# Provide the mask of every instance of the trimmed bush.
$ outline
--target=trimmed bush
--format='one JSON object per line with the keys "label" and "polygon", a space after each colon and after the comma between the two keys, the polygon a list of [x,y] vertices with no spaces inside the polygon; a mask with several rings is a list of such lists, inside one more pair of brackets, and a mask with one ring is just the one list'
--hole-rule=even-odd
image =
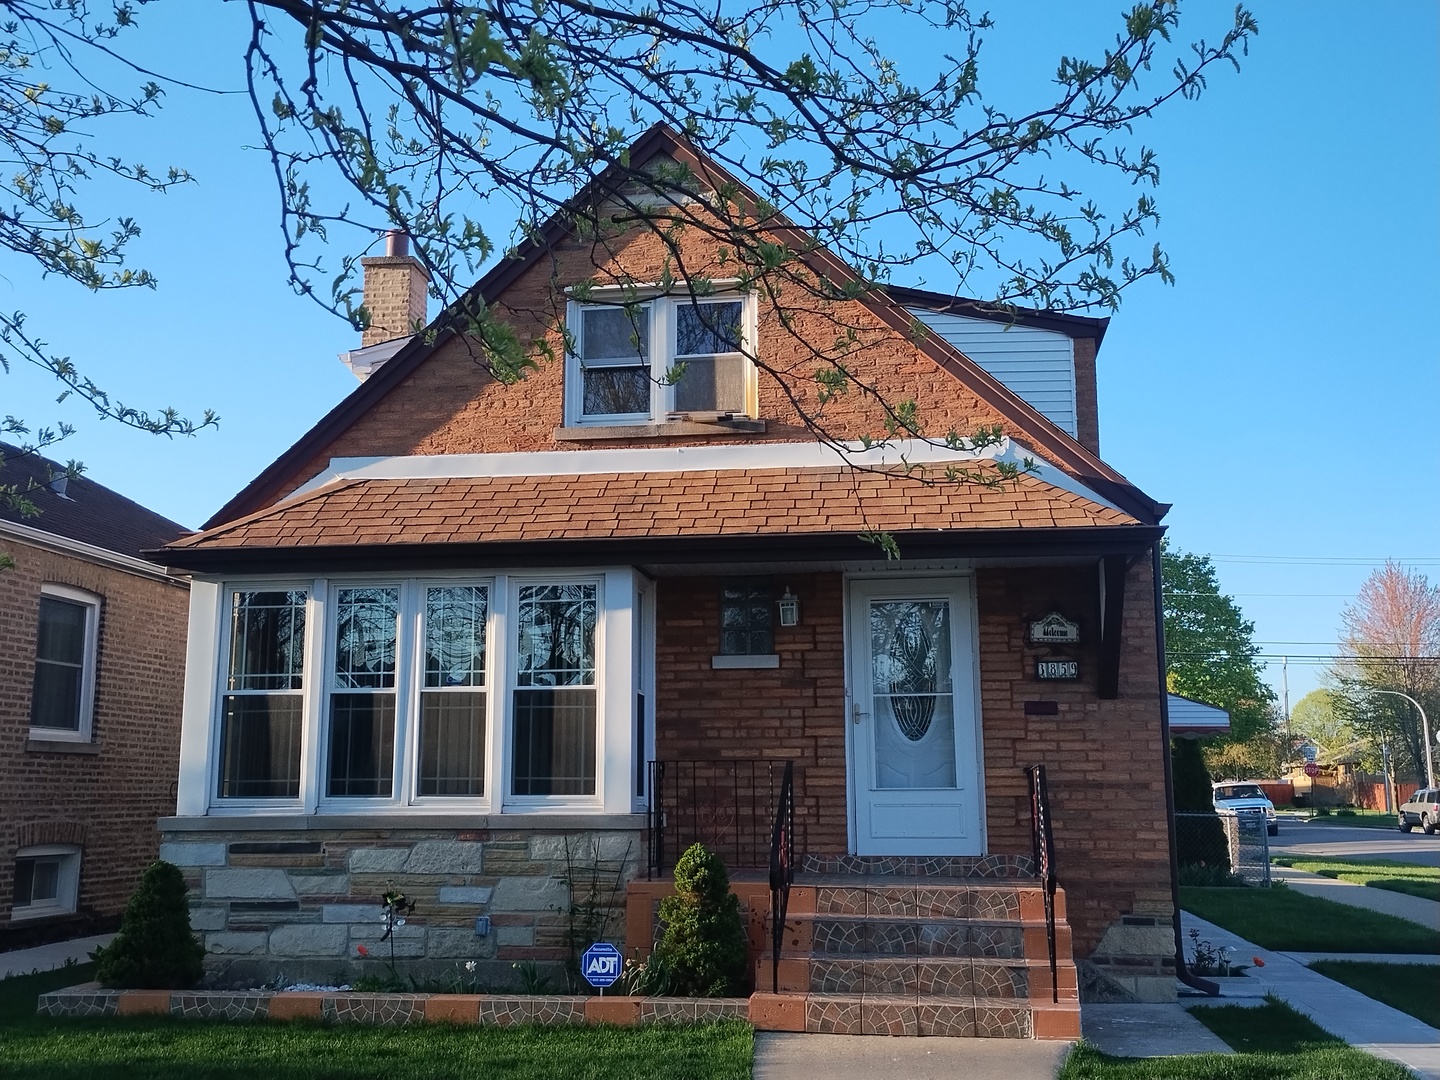
{"label": "trimmed bush", "polygon": [[157,860],[146,869],[126,908],[120,930],[112,943],[96,952],[98,982],[107,987],[123,989],[186,989],[195,985],[203,975],[203,949],[191,931],[185,881],[179,869],[170,863]]}
{"label": "trimmed bush", "polygon": [[679,858],[675,870],[676,894],[661,901],[658,914],[664,928],[654,951],[655,962],[668,974],[668,993],[685,996],[714,997],[739,995],[742,991],[747,959],[747,937],[736,896],[730,891],[728,875],[722,861],[701,844],[695,843]]}
{"label": "trimmed bush", "polygon": [[1231,873],[1228,842],[1222,825],[1215,813],[1210,775],[1205,765],[1201,748],[1197,740],[1179,738],[1172,740],[1172,775],[1176,815],[1195,814],[1213,815],[1208,817],[1176,817],[1176,862],[1181,868],[1196,867],[1223,878]]}

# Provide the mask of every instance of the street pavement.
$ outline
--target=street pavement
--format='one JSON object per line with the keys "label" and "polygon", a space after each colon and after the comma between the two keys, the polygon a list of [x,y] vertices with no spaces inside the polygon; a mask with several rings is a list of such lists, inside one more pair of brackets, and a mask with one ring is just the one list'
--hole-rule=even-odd
{"label": "street pavement", "polygon": [[1309,821],[1281,817],[1279,835],[1270,839],[1271,854],[1356,858],[1371,857],[1440,867],[1440,834],[1426,836],[1418,827],[1407,835],[1396,829],[1391,830],[1330,824],[1333,819],[1313,819]]}
{"label": "street pavement", "polygon": [[1440,1080],[1440,1032],[1417,1019],[1325,977],[1280,952],[1264,949],[1187,912],[1182,914],[1182,927],[1187,936],[1192,928],[1215,947],[1230,947],[1241,963],[1258,956],[1265,965],[1252,967],[1245,977],[1222,980],[1221,999],[1205,999],[1195,1004],[1259,1004],[1270,993],[1308,1016],[1321,1027],[1354,1046],[1376,1056],[1401,1063],[1428,1080]]}

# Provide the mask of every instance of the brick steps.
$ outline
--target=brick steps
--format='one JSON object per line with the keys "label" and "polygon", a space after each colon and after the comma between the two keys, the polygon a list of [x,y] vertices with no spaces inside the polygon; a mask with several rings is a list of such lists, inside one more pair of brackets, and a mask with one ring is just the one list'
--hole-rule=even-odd
{"label": "brick steps", "polygon": [[1079,1038],[1078,981],[1062,892],[1055,895],[1057,969],[1052,980],[1042,890],[1036,881],[1025,878],[948,879],[920,874],[908,876],[893,867],[885,872],[826,873],[801,877],[792,888],[783,935],[777,996],[771,959],[769,912],[752,910],[751,940],[766,943],[755,961],[751,1019],[777,1030],[836,1033],[1023,1038]]}

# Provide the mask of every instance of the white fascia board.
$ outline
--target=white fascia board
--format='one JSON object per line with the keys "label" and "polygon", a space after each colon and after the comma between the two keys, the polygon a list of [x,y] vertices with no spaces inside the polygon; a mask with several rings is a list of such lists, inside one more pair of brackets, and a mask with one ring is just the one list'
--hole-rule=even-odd
{"label": "white fascia board", "polygon": [[682,446],[508,453],[332,458],[327,469],[296,489],[288,498],[297,498],[336,481],[372,479],[462,479],[609,474],[652,474],[714,471],[802,470],[851,465],[866,468],[917,466],[966,466],[980,461],[1013,462],[1034,461],[1038,479],[1113,509],[1117,507],[1057,467],[1005,438],[982,449],[955,449],[922,439],[895,440],[866,448],[862,443],[764,442],[718,446]]}
{"label": "white fascia board", "polygon": [[339,353],[338,358],[362,382],[377,369],[395,355],[412,340],[414,336],[405,336],[355,350]]}
{"label": "white fascia board", "polygon": [[55,552],[73,556],[87,561],[130,573],[183,586],[187,583],[187,575],[176,573],[161,565],[129,555],[68,538],[61,535],[10,521],[0,521],[0,536]]}

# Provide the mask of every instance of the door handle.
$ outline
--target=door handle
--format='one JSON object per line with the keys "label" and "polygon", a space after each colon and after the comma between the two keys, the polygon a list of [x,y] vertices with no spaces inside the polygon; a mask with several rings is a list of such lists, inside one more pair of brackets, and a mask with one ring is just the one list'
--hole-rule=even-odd
{"label": "door handle", "polygon": [[858,703],[852,704],[852,715],[853,723],[857,725],[861,723],[861,718],[869,715],[869,713],[861,710]]}

